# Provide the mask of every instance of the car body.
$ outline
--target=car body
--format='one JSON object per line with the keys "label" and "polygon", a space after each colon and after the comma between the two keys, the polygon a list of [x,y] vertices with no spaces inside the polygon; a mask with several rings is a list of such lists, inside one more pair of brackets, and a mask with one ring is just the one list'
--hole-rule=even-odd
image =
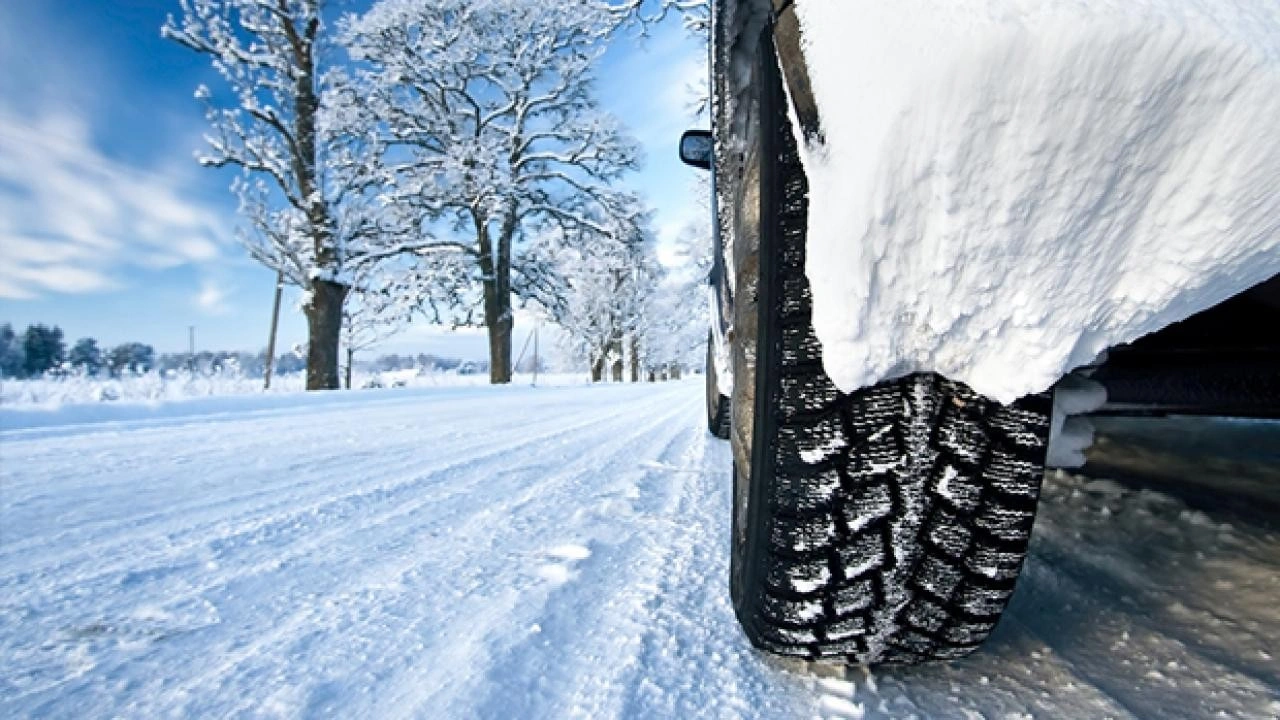
{"label": "car body", "polygon": [[[983,394],[981,374],[950,378],[947,367],[930,365],[929,354],[861,384],[839,383],[838,370],[819,330],[818,268],[804,262],[821,238],[807,219],[820,194],[809,172],[835,118],[823,117],[814,92],[799,15],[807,0],[716,0],[711,7],[712,130],[686,132],[679,146],[686,163],[711,171],[715,254],[708,284],[712,308],[707,371],[709,427],[733,441],[735,470],[732,593],[739,620],[755,645],[779,654],[862,663],[923,661],[958,657],[975,649],[995,624],[1020,570],[1044,464],[1063,457],[1081,461],[1087,430],[1070,453],[1055,453],[1052,445],[1068,443],[1074,413],[1189,413],[1280,416],[1280,257],[1268,254],[1275,232],[1254,242],[1261,260],[1243,274],[1225,266],[1240,259],[1223,252],[1223,274],[1214,291],[1230,286],[1232,298],[1178,317],[1176,308],[1148,307],[1143,323],[1108,334],[1084,331],[1056,383],[1029,382],[998,398]],[[1125,337],[1101,354],[1082,343]],[[714,412],[728,404],[731,424],[721,427]],[[894,332],[914,333],[908,313]]]}

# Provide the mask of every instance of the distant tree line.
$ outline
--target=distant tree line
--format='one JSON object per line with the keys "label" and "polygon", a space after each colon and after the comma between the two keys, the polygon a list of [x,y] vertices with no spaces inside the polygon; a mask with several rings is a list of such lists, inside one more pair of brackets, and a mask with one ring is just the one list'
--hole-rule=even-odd
{"label": "distant tree line", "polygon": [[[23,333],[16,333],[10,323],[0,324],[0,376],[8,378],[25,378],[56,374],[78,373],[83,375],[118,377],[125,374],[137,374],[156,370],[162,372],[184,370],[206,374],[234,372],[249,376],[261,376],[265,367],[266,353],[214,351],[157,354],[152,346],[139,342],[127,342],[111,347],[103,347],[92,337],[79,338],[68,350],[61,327],[38,323],[29,325]],[[275,360],[276,372],[284,374],[302,372],[305,368],[305,357],[297,353],[285,353]]]}
{"label": "distant tree line", "polygon": [[378,372],[398,371],[412,369],[424,369],[444,371],[456,371],[462,374],[488,373],[488,363],[484,361],[466,361],[455,358],[447,358],[425,353],[414,355],[385,354],[364,365],[370,370]]}

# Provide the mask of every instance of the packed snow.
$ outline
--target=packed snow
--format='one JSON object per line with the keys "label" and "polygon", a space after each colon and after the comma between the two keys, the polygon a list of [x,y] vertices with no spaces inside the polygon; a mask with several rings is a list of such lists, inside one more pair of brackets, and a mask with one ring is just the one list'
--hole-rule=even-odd
{"label": "packed snow", "polygon": [[1276,0],[1082,0],[1075,2],[986,0],[865,2],[807,0],[795,4],[803,32],[803,49],[821,120],[821,137],[803,138],[802,157],[810,183],[807,274],[812,282],[813,320],[829,376],[846,392],[916,370],[935,370],[1003,402],[1046,389],[1069,369],[1087,363],[1104,350],[1178,321],[1280,273],[1280,17]]}
{"label": "packed snow", "polygon": [[306,717],[590,718],[1274,717],[1280,714],[1280,609],[1280,536],[1273,530],[1102,479],[1055,473],[1048,478],[1025,576],[1005,618],[983,651],[961,662],[916,668],[852,669],[784,663],[753,652],[735,624],[727,590],[731,480],[729,447],[706,433],[700,379],[677,383],[575,387],[448,388],[230,398],[214,413],[178,402],[186,410],[140,419],[119,404],[104,404],[120,415],[20,429],[5,414],[0,442],[0,717]]}

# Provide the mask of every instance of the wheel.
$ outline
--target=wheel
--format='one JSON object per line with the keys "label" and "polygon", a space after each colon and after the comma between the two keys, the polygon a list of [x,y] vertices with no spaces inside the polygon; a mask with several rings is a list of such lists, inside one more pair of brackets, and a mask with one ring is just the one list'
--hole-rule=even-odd
{"label": "wheel", "polygon": [[706,386],[705,390],[708,430],[716,437],[722,439],[728,439],[730,435],[730,398],[720,393],[715,366],[714,353],[714,340],[709,332],[708,337],[705,374]]}
{"label": "wheel", "polygon": [[820,346],[811,328],[809,284],[804,273],[807,185],[789,122],[771,38],[764,39],[757,65],[755,112],[735,217],[734,391],[732,396],[734,477],[731,588],[736,615],[753,645],[778,654],[861,663],[908,663],[960,657],[974,650],[991,632],[1014,589],[1031,532],[1047,446],[1051,401],[1047,395],[1031,396],[1006,407],[977,394],[964,385],[933,374],[914,374],[846,394],[835,388],[822,369]]}

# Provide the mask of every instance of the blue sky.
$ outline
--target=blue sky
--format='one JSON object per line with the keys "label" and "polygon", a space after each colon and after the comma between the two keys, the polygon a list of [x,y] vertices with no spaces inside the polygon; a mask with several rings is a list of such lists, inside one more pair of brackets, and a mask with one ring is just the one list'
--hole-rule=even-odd
{"label": "blue sky", "polygon": [[[274,274],[249,259],[234,239],[239,223],[229,185],[234,173],[200,168],[193,159],[207,126],[192,91],[202,82],[218,88],[219,79],[204,59],[158,36],[165,14],[178,12],[178,0],[40,0],[36,2],[0,2],[0,176],[0,320],[21,329],[33,321],[61,325],[69,340],[91,335],[107,346],[136,339],[164,351],[186,350],[189,326],[197,327],[197,344],[203,349],[258,350],[265,346]],[[680,131],[691,125],[689,88],[705,71],[705,51],[672,19],[641,41],[622,37],[607,53],[598,72],[602,99],[646,149],[646,165],[627,181],[653,205],[659,238],[671,239],[694,214],[706,211],[690,200],[691,172],[677,161],[674,148]],[[479,359],[486,356],[481,332],[450,333],[419,324],[376,350],[380,352],[427,352]],[[287,297],[281,325],[281,348],[306,340],[296,297]]]}

